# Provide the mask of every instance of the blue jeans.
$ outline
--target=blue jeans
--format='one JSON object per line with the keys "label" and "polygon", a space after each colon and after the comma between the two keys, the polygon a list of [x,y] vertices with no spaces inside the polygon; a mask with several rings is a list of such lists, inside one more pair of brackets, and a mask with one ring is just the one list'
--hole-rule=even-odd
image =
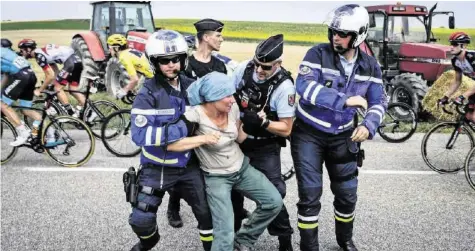
{"label": "blue jeans", "polygon": [[[216,251],[233,250],[234,242],[248,247],[252,247],[259,237],[274,218],[278,215],[281,210],[283,203],[281,196],[276,188],[264,175],[249,164],[249,158],[245,157],[243,164],[240,170],[232,174],[218,174],[204,173],[208,203],[211,211],[213,224],[214,236],[211,250]],[[246,197],[256,202],[257,207],[248,220],[234,236],[234,223],[233,208],[231,200],[231,192],[232,188],[238,191]]]}

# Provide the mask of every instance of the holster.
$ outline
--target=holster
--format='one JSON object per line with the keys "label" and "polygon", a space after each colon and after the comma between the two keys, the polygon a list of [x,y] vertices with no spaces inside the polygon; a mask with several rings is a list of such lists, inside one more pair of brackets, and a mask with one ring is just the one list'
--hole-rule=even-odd
{"label": "holster", "polygon": [[[363,161],[365,157],[365,155],[364,151],[361,147],[361,142],[358,142],[357,145],[357,150],[358,148],[356,155],[356,160],[358,168],[363,166]],[[356,129],[358,125],[358,117],[357,113],[355,113],[354,118],[354,128]]]}
{"label": "holster", "polygon": [[128,202],[134,205],[137,203],[138,187],[138,175],[134,167],[129,167],[129,169],[123,175],[124,193],[125,191],[126,197],[126,202]]}

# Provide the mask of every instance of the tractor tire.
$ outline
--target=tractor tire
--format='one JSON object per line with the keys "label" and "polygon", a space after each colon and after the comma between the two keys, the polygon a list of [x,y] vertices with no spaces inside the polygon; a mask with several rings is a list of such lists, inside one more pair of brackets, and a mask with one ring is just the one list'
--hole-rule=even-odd
{"label": "tractor tire", "polygon": [[113,57],[107,62],[107,64],[105,72],[105,83],[107,91],[112,97],[116,97],[118,90],[125,86],[129,83],[130,79],[130,78],[127,72],[117,58]]}
{"label": "tractor tire", "polygon": [[[404,73],[395,77],[390,81],[388,94],[389,98],[389,103],[395,103],[400,102],[405,103],[412,107],[414,111],[418,114],[422,109],[422,100],[427,92],[428,90],[427,81],[423,79],[419,76],[411,73]],[[407,114],[398,114],[402,117]]]}
{"label": "tractor tire", "polygon": [[99,64],[94,61],[88,47],[86,43],[82,37],[77,37],[72,40],[71,46],[77,55],[81,58],[83,66],[83,70],[81,74],[80,85],[81,90],[83,88],[87,85],[88,81],[87,77],[94,77],[98,75],[98,72],[100,68]]}

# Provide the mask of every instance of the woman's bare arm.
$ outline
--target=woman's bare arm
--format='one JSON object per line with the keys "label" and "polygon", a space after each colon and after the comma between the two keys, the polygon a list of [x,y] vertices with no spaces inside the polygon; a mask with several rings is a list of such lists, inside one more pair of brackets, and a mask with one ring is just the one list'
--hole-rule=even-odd
{"label": "woman's bare arm", "polygon": [[244,132],[242,127],[242,123],[239,119],[236,124],[236,125],[238,129],[238,136],[236,140],[237,143],[241,144],[247,137],[248,136],[247,133]]}

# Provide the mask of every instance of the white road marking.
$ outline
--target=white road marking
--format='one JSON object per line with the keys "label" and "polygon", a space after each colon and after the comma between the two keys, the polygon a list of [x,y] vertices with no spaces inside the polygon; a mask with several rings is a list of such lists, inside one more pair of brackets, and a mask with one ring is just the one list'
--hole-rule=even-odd
{"label": "white road marking", "polygon": [[[121,168],[99,167],[78,167],[74,168],[60,167],[55,167],[25,167],[24,170],[35,172],[124,172],[129,168]],[[399,175],[443,175],[432,171],[427,171],[405,170],[379,170],[361,169],[358,171],[362,174],[376,174]],[[456,174],[464,175],[464,171],[462,170]]]}
{"label": "white road marking", "polygon": [[122,172],[127,171],[128,168],[118,168],[98,167],[93,168],[81,167],[72,168],[64,167],[27,167],[23,169],[25,170],[35,172]]}

